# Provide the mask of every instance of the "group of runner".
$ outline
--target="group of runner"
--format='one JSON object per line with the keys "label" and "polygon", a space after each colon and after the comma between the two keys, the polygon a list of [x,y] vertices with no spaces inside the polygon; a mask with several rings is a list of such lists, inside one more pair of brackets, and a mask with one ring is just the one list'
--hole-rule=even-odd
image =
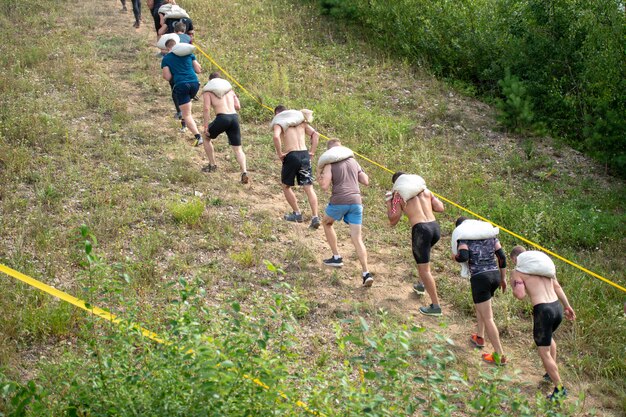
{"label": "group of runner", "polygon": [[[274,110],[275,120],[282,115],[289,123],[272,122],[273,140],[277,158],[282,162],[281,183],[284,196],[292,211],[283,216],[286,221],[303,223],[303,215],[293,188],[296,184],[303,187],[311,210],[310,229],[323,228],[332,256],[322,262],[331,267],[343,267],[343,259],[339,253],[334,223],[342,220],[349,226],[350,234],[361,268],[362,286],[373,286],[374,278],[368,267],[368,256],[362,237],[363,209],[360,186],[369,184],[368,176],[353,155],[334,160],[321,166],[316,175],[320,188],[332,191],[322,219],[318,211],[318,200],[313,186],[314,180],[311,159],[316,153],[320,137],[303,112],[279,105]],[[162,5],[175,4],[174,0],[147,0],[154,21],[157,38],[172,33],[180,35],[166,40],[161,64],[162,76],[172,85],[172,97],[184,130],[188,128],[194,136],[196,146],[203,145],[209,161],[202,171],[215,172],[217,168],[212,140],[225,132],[241,169],[240,182],[246,185],[250,180],[243,151],[238,113],[241,104],[230,84],[217,72],[211,73],[201,93],[203,104],[203,121],[201,134],[191,114],[192,103],[200,89],[198,75],[203,71],[194,54],[177,52],[177,44],[193,43],[193,24],[188,17],[169,21]],[[510,277],[513,295],[520,300],[529,295],[534,315],[533,337],[546,372],[544,380],[554,382],[554,389],[549,398],[558,401],[566,395],[556,364],[556,344],[552,336],[564,317],[575,320],[575,314],[554,273],[531,272],[520,264],[538,253],[517,246],[510,252],[510,260],[516,266]],[[506,275],[507,257],[498,239],[494,236],[486,238],[458,239],[452,259],[469,267],[471,290],[477,318],[477,331],[470,336],[471,343],[478,348],[483,348],[487,336],[495,352],[482,354],[483,361],[504,366],[507,362],[493,315],[491,300],[498,288],[505,292],[507,285]],[[406,200],[395,188],[385,196],[388,218],[391,226],[395,226],[405,214],[412,227],[412,251],[418,270],[419,280],[413,289],[419,294],[428,293],[431,303],[419,308],[420,313],[430,316],[442,315],[436,284],[430,269],[430,256],[433,246],[440,240],[441,232],[434,213],[444,212],[444,204],[426,187]],[[137,28],[141,19],[140,0],[132,0]],[[340,140],[332,139],[327,144],[328,151],[342,146]],[[390,180],[394,186],[405,173],[396,171]],[[455,223],[459,228],[467,219],[461,216]],[[211,110],[215,113],[215,118],[209,122]],[[312,144],[309,150],[306,144],[307,136]],[[553,264],[546,255],[546,262]]]}

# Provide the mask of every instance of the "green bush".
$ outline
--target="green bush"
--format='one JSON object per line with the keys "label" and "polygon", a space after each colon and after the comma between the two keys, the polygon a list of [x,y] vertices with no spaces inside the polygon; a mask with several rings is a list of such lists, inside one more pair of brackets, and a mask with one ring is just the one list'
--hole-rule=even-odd
{"label": "green bush", "polygon": [[169,205],[169,209],[175,221],[177,222],[186,224],[190,226],[197,224],[205,209],[205,203],[197,197],[195,197],[187,201],[174,202]]}

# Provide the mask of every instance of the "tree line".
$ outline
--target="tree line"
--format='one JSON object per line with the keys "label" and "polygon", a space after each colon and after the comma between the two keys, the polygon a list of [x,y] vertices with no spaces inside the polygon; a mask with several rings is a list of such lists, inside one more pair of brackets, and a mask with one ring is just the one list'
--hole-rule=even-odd
{"label": "tree line", "polygon": [[324,13],[365,27],[377,34],[373,38],[394,52],[409,58],[415,65],[426,68],[437,76],[452,80],[471,92],[496,101],[501,124],[511,131],[528,134],[549,134],[562,139],[571,146],[595,158],[616,175],[626,178],[626,16],[624,2],[620,0],[318,0]]}

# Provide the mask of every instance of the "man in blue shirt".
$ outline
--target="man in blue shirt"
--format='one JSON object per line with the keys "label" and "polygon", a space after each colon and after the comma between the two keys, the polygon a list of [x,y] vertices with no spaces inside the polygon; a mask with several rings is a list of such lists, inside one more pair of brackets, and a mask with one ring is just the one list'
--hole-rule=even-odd
{"label": "man in blue shirt", "polygon": [[[195,136],[195,146],[199,146],[203,141],[196,124],[191,114],[192,106],[191,100],[197,93],[199,89],[199,81],[196,74],[201,72],[201,67],[193,53],[182,56],[177,55],[172,52],[170,52],[163,57],[161,64],[163,78],[168,81],[174,79],[173,95],[181,110],[183,119],[188,127]],[[169,50],[175,45],[175,40],[169,40],[165,43]]]}

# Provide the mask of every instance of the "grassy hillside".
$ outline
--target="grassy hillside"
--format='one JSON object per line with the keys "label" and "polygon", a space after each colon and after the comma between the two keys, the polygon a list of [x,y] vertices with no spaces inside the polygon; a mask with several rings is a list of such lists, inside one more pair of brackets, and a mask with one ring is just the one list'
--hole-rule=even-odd
{"label": "grassy hillside", "polygon": [[[149,24],[133,32],[131,16],[119,14],[117,1],[101,4],[61,2],[53,9],[32,0],[15,3],[1,0],[0,25],[9,40],[2,45],[0,92],[0,262],[148,327],[174,343],[163,347],[144,340],[132,328],[119,330],[2,275],[0,299],[0,413],[12,415],[198,415],[284,415],[308,415],[292,401],[300,398],[327,415],[536,415],[551,407],[539,399],[550,387],[536,387],[543,372],[531,342],[529,307],[506,294],[495,299],[495,315],[512,365],[499,372],[479,363],[480,355],[466,341],[473,322],[468,282],[461,280],[447,250],[453,219],[461,213],[450,206],[440,220],[445,236],[436,248],[433,263],[446,314],[439,320],[418,316],[419,301],[410,290],[415,274],[406,223],[393,230],[386,226],[382,196],[390,186],[389,175],[363,162],[374,183],[364,191],[366,214],[365,238],[377,284],[370,290],[363,290],[345,227],[336,226],[347,266],[340,270],[323,270],[320,260],[329,254],[322,233],[280,220],[287,207],[279,189],[279,164],[274,158],[268,126],[269,114],[241,93],[244,145],[249,158],[252,185],[238,185],[236,164],[224,138],[217,139],[219,173],[201,174],[203,153],[189,145],[190,135],[177,133],[167,82],[162,81]],[[180,3],[193,16],[200,45],[268,104],[313,108],[318,129],[388,167],[423,174],[430,188],[624,285],[624,183],[606,176],[578,153],[544,139],[537,144],[494,131],[493,111],[373,47],[358,33],[318,16],[316,9],[282,0],[255,0],[243,5],[220,0],[209,3],[189,0]],[[573,397],[562,409],[550,409],[552,414],[621,415],[626,407],[625,324],[622,314],[624,294],[559,262],[557,271],[580,320],[564,324],[558,333],[561,369]],[[11,29],[17,20],[31,28],[28,37]],[[272,388],[258,387],[242,375],[257,377]],[[502,236],[506,248],[518,243]],[[278,399],[277,390],[283,390],[289,401]],[[201,117],[199,102],[194,104],[197,121]]]}

